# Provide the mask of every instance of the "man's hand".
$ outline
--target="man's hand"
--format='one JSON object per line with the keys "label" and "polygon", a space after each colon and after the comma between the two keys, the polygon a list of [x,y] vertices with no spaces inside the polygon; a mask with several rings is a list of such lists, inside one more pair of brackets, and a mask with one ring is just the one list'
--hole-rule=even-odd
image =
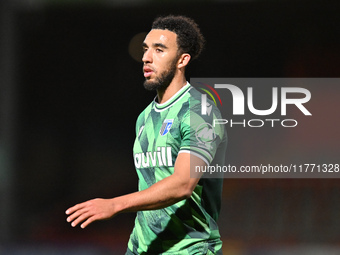
{"label": "man's hand", "polygon": [[81,228],[85,228],[91,223],[98,220],[103,220],[111,218],[115,215],[115,211],[114,204],[112,199],[101,199],[97,198],[97,199],[90,200],[86,202],[78,204],[66,210],[66,214],[71,216],[67,217],[67,222],[72,222],[71,225],[73,227],[77,226],[79,223],[84,222],[81,224]]}
{"label": "man's hand", "polygon": [[[141,191],[128,194],[110,199],[95,199],[82,203],[76,205],[66,210],[66,214],[70,216],[66,219],[74,227],[83,222],[80,228],[84,228],[94,221],[107,219],[111,218],[119,213],[128,212],[133,212],[145,210],[152,210],[164,208],[189,197],[190,197],[198,182],[202,174],[203,173],[195,173],[194,166],[204,166],[207,164],[200,158],[187,153],[180,153],[176,160],[173,174],[157,182],[148,188]],[[191,173],[196,176],[190,176]]]}

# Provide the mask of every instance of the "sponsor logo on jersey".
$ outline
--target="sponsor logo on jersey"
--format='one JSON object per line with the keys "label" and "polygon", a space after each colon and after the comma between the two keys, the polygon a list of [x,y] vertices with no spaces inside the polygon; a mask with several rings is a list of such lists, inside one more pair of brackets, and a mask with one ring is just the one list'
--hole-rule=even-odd
{"label": "sponsor logo on jersey", "polygon": [[135,167],[138,168],[156,167],[159,166],[173,166],[172,158],[171,147],[157,147],[157,151],[152,151],[144,153],[137,153],[134,155],[134,159]]}
{"label": "sponsor logo on jersey", "polygon": [[161,136],[162,136],[166,135],[169,131],[173,123],[173,119],[167,119],[163,122],[160,132]]}

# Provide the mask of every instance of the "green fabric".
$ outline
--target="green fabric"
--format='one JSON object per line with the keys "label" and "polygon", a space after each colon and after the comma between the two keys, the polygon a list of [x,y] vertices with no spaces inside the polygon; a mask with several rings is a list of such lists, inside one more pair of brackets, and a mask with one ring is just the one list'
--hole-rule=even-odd
{"label": "green fabric", "polygon": [[[158,104],[155,100],[141,113],[137,120],[136,127],[136,138],[133,151],[135,165],[139,180],[139,190],[146,189],[155,183],[173,174],[175,161],[179,153],[190,153],[203,159],[208,164],[223,163],[224,157],[216,158],[217,151],[224,156],[227,141],[224,129],[217,126],[214,130],[214,134],[206,133],[207,128],[212,127],[213,119],[221,118],[219,110],[212,104],[213,108],[210,115],[201,116],[201,93],[188,84],[164,104]],[[222,245],[218,228],[216,223],[220,208],[223,178],[213,179],[201,178],[191,197],[163,209],[137,212],[134,228],[128,244],[128,254],[204,254],[211,250],[220,250]]]}

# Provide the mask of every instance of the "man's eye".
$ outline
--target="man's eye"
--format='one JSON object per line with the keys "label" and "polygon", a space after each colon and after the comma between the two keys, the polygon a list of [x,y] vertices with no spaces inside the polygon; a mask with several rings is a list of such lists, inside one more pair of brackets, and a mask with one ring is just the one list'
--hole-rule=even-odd
{"label": "man's eye", "polygon": [[147,50],[147,48],[143,48],[142,51],[145,53]]}
{"label": "man's eye", "polygon": [[161,49],[156,49],[156,52],[163,52],[163,50]]}

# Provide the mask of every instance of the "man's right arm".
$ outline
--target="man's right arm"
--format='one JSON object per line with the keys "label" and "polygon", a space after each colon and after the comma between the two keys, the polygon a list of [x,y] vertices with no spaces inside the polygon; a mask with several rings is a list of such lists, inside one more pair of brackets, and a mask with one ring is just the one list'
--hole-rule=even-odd
{"label": "man's right arm", "polygon": [[74,206],[68,209],[65,213],[70,216],[66,220],[74,227],[83,222],[80,227],[84,228],[94,221],[107,219],[111,218],[120,213],[125,212],[133,212],[145,210],[152,210],[164,208],[190,197],[198,182],[200,177],[199,175],[194,178],[190,175],[190,168],[196,165],[206,166],[203,160],[188,153],[180,153],[176,160],[173,174],[161,180],[144,190],[137,192],[110,199],[94,199]]}

